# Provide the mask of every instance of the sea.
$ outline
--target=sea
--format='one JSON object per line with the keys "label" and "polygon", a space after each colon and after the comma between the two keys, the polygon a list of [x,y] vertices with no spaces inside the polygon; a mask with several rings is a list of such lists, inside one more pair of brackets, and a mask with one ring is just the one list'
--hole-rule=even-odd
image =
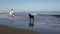
{"label": "sea", "polygon": [[35,11],[35,13],[31,13],[33,16],[34,14],[34,26],[30,26],[29,23],[30,23],[29,20],[29,16],[27,12],[15,12],[14,15],[14,17],[12,17],[8,14],[10,13],[4,14],[0,14],[0,25],[11,27],[18,28],[19,29],[23,29],[30,30],[38,32],[38,34],[60,34],[60,18],[54,16],[50,16],[53,14],[48,15],[50,14],[43,14],[45,13],[41,14],[43,13],[39,14],[38,12],[37,15]]}

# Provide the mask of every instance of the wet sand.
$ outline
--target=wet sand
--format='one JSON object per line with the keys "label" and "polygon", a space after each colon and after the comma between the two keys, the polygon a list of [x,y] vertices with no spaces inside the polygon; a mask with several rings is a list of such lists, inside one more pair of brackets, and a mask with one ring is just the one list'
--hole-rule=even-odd
{"label": "wet sand", "polygon": [[23,29],[11,28],[13,27],[1,26],[0,24],[0,34],[37,34],[37,32],[28,30]]}

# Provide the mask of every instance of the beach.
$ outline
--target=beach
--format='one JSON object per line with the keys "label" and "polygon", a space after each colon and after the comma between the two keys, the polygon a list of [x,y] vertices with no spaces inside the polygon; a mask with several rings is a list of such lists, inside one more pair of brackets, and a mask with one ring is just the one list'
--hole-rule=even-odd
{"label": "beach", "polygon": [[[27,13],[23,12],[18,12],[14,14],[14,17],[12,17],[8,14],[0,14],[0,34],[60,34],[60,18],[55,17],[50,15],[34,15],[34,26],[30,26],[29,23],[29,17]],[[1,27],[1,25],[2,25],[2,26]]]}
{"label": "beach", "polygon": [[14,28],[6,26],[1,26],[0,24],[0,34],[37,34],[37,32],[29,30],[21,29]]}

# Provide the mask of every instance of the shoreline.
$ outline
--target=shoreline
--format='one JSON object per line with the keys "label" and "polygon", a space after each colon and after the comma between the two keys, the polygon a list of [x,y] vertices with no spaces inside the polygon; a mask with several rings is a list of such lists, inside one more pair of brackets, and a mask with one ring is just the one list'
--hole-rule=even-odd
{"label": "shoreline", "polygon": [[29,30],[21,29],[14,28],[12,27],[4,26],[0,25],[0,34],[37,34],[37,32]]}

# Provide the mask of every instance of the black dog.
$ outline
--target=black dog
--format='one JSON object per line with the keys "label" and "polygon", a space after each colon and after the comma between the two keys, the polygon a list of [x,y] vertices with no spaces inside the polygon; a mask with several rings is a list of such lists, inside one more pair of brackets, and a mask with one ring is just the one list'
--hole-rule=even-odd
{"label": "black dog", "polygon": [[[34,24],[34,15],[29,14],[30,23],[28,24],[31,26],[35,25]],[[33,21],[33,22],[31,22],[31,18]]]}

